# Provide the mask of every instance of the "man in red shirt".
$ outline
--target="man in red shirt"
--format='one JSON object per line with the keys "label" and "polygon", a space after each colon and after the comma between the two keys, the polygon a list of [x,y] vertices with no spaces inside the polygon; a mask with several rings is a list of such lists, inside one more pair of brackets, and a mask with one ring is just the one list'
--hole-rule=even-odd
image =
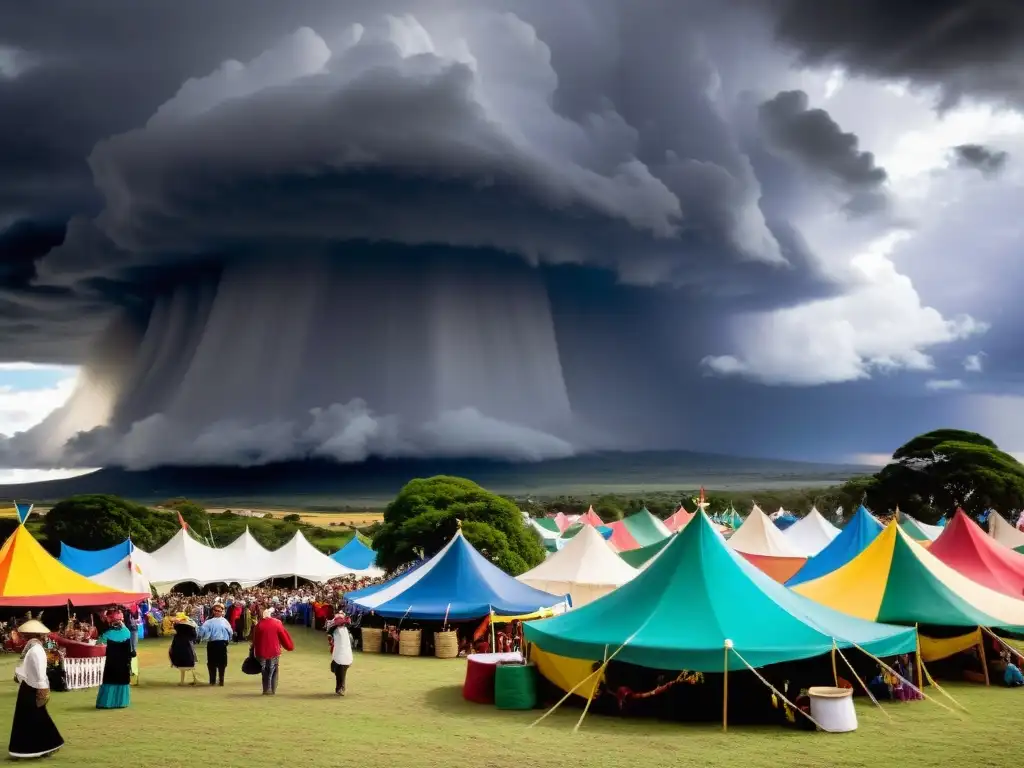
{"label": "man in red shirt", "polygon": [[280,657],[283,649],[289,651],[294,650],[294,645],[291,637],[280,620],[273,617],[274,608],[268,608],[263,613],[253,632],[253,651],[255,658],[260,661],[262,672],[263,695],[275,695],[277,687]]}

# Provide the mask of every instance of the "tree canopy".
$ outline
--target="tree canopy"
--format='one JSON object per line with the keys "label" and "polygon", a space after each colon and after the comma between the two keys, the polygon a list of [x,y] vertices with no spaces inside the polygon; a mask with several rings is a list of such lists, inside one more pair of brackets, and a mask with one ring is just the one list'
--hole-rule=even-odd
{"label": "tree canopy", "polygon": [[179,528],[176,519],[168,514],[161,514],[146,507],[112,495],[102,494],[72,496],[57,503],[43,518],[42,531],[48,541],[57,546],[59,542],[81,549],[101,549],[119,544],[129,537],[143,550],[152,551],[170,539]]}
{"label": "tree canopy", "polygon": [[993,441],[977,433],[953,429],[940,429],[917,436],[896,450],[892,462],[878,472],[870,482],[862,483],[869,506],[877,510],[892,510],[897,507],[925,522],[934,522],[959,507],[975,517],[987,509],[995,509],[1005,514],[1024,507],[1024,466],[1010,455],[1000,450]]}
{"label": "tree canopy", "polygon": [[373,546],[377,553],[377,564],[391,572],[418,559],[436,554],[455,534],[461,520],[463,534],[470,543],[495,564],[512,575],[518,575],[543,561],[545,552],[538,536],[524,525],[521,512],[514,503],[488,491],[468,479],[444,476],[411,480],[386,508],[383,521],[373,538]]}

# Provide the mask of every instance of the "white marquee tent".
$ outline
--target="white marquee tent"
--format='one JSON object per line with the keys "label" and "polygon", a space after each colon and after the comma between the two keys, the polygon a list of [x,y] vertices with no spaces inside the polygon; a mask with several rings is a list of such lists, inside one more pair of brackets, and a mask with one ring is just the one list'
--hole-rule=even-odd
{"label": "white marquee tent", "polygon": [[810,513],[786,529],[783,534],[788,541],[802,556],[809,557],[815,556],[829,544],[840,533],[840,529],[830,523],[819,513],[817,509],[812,507]]}
{"label": "white marquee tent", "polygon": [[804,557],[760,508],[755,505],[751,513],[738,529],[728,540],[728,545],[735,551],[751,555],[779,557]]}
{"label": "white marquee tent", "polygon": [[297,531],[291,540],[280,548],[271,552],[271,575],[263,578],[294,576],[312,581],[323,582],[350,575],[364,575],[367,571],[358,571],[345,567],[317,549],[304,537],[301,531]]}
{"label": "white marquee tent", "polygon": [[586,524],[557,552],[533,569],[517,577],[518,580],[536,589],[553,594],[569,594],[573,607],[578,607],[597,599],[632,579],[639,572],[619,557],[596,529]]}

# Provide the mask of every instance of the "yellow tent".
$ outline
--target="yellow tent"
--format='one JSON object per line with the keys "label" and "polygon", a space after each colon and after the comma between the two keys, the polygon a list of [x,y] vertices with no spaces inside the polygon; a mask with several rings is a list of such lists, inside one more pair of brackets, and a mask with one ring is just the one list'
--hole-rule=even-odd
{"label": "yellow tent", "polygon": [[79,606],[98,606],[110,604],[124,604],[150,598],[146,593],[123,593],[95,582],[69,569],[48,553],[22,524],[15,531],[0,548],[0,606],[45,607],[64,605],[69,602]]}

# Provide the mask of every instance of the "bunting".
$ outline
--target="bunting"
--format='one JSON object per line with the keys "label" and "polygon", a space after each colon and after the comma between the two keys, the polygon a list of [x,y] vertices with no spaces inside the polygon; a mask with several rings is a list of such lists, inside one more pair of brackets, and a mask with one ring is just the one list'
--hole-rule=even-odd
{"label": "bunting", "polygon": [[18,518],[20,523],[24,525],[34,508],[33,504],[14,502]]}

